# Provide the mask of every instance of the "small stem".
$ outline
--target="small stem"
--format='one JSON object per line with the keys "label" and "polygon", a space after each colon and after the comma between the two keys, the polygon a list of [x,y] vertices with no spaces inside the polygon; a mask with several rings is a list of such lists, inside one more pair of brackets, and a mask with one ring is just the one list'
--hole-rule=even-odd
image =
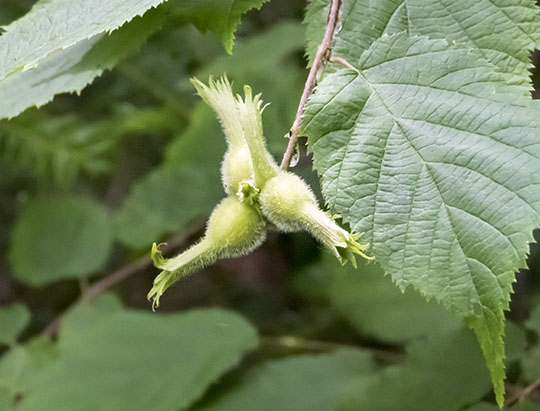
{"label": "small stem", "polygon": [[318,74],[323,65],[328,61],[332,42],[338,19],[339,10],[341,5],[341,0],[332,0],[331,6],[323,39],[318,48],[306,81],[297,112],[292,126],[288,134],[289,138],[289,142],[280,166],[281,170],[287,170],[291,161],[298,140],[304,107],[308,99],[313,92],[316,84]]}
{"label": "small stem", "polygon": [[[120,268],[109,275],[89,286],[81,296],[69,307],[65,311],[61,313],[42,330],[41,335],[52,335],[57,333],[63,316],[77,305],[81,301],[88,301],[93,299],[102,294],[109,289],[133,275],[152,265],[152,261],[149,255],[144,255],[131,263]],[[197,225],[196,230],[192,229],[186,230],[185,234],[173,238],[169,244],[169,249],[176,249],[185,243],[187,238],[195,231],[199,229],[199,225]]]}
{"label": "small stem", "polygon": [[403,354],[398,351],[388,350],[365,346],[360,346],[329,341],[316,340],[303,338],[303,337],[287,335],[277,336],[268,336],[262,335],[258,337],[263,346],[291,349],[295,349],[320,352],[332,351],[338,349],[361,349],[370,351],[377,359],[387,363],[395,364],[401,362],[403,358]]}
{"label": "small stem", "polygon": [[529,396],[532,392],[539,388],[540,388],[540,379],[537,379],[537,380],[533,382],[529,385],[518,391],[506,401],[505,407],[511,407],[521,401],[525,398]]}
{"label": "small stem", "polygon": [[345,59],[341,57],[337,57],[331,56],[333,57],[330,57],[329,61],[334,62],[338,62],[340,63],[351,70],[356,72],[356,73],[360,74],[360,71],[351,64]]}

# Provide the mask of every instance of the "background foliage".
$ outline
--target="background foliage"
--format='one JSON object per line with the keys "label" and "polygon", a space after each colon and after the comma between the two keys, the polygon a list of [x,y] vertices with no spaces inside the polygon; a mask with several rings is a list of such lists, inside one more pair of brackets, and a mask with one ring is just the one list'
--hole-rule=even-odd
{"label": "background foliage", "polygon": [[[38,21],[19,21],[0,37],[14,42],[16,48],[0,48],[0,117],[17,117],[0,122],[0,410],[168,410],[191,409],[248,410],[496,410],[489,373],[473,333],[434,301],[428,303],[410,288],[403,295],[377,264],[342,268],[308,236],[271,233],[265,245],[250,256],[222,262],[182,281],[163,296],[159,313],[151,313],[146,294],[156,273],[146,258],[152,241],[170,241],[170,253],[183,249],[200,235],[209,211],[223,195],[218,168],[226,146],[215,116],[194,94],[188,77],[228,74],[237,88],[247,83],[268,102],[263,121],[270,149],[278,158],[284,150],[306,74],[305,67],[317,45],[326,16],[326,1],[312,1],[306,20],[311,23],[303,26],[304,1],[170,1],[135,18],[157,2],[139,2],[144,9],[121,8],[122,1],[102,2],[112,9],[101,27],[87,28],[84,10],[74,26],[54,25],[56,40],[10,36],[19,24],[44,25],[56,2],[43,1],[34,6]],[[538,246],[532,245],[527,269],[518,274],[506,329],[507,387],[509,407],[519,410],[540,409],[540,392],[529,388],[540,379],[540,291]],[[508,86],[525,96],[529,50],[537,42],[533,22],[499,26],[507,42],[492,42],[486,34],[462,37],[479,24],[474,12],[462,17],[465,29],[444,33],[441,20],[430,21],[429,16],[451,17],[437,6],[446,2],[408,1],[409,31],[415,36],[441,29],[440,37],[472,45],[488,55]],[[384,0],[385,5],[395,7],[389,25],[379,27],[373,10],[366,9],[360,34],[348,31],[347,19],[334,49],[356,65],[371,68],[369,59],[386,58],[385,47],[399,54],[413,45],[391,47],[397,37],[382,37],[403,29],[403,1]],[[333,164],[321,164],[322,155],[331,162],[340,152],[324,153],[311,142],[326,199],[341,212],[352,206],[343,198],[328,196]],[[6,25],[25,14],[34,1],[0,0],[0,24]],[[495,80],[483,78],[481,63],[470,77],[453,78],[440,85],[448,88],[483,79],[475,92],[489,94]],[[414,80],[395,70],[374,69],[370,73],[374,81],[412,84]],[[294,168],[316,188],[319,183],[307,156]],[[507,164],[526,176],[538,165],[523,157]],[[130,277],[99,297],[102,280],[124,274]],[[534,19],[534,9],[513,8],[512,19]],[[349,79],[350,73],[337,63],[326,75]],[[39,109],[27,107],[46,103],[57,93],[81,89],[80,96],[63,94]],[[470,63],[458,48],[452,52],[463,69]],[[481,23],[487,28],[502,24],[487,13]],[[478,12],[495,7],[489,1],[474,3]],[[321,118],[318,133],[331,124],[332,116]],[[26,50],[22,61],[10,58],[17,48]],[[350,41],[372,37],[371,41],[350,47]],[[425,67],[426,62],[416,59],[408,68]],[[478,242],[493,240],[488,233],[480,232]],[[431,39],[427,47],[434,51],[441,43]],[[507,106],[500,115],[517,117]],[[234,44],[232,34],[244,13]],[[507,212],[516,216],[520,211],[511,204]],[[418,105],[432,96],[416,96]],[[360,116],[357,106],[344,108]],[[359,55],[371,47],[372,56]],[[498,58],[503,50],[512,58]],[[118,28],[109,36],[101,32]]]}

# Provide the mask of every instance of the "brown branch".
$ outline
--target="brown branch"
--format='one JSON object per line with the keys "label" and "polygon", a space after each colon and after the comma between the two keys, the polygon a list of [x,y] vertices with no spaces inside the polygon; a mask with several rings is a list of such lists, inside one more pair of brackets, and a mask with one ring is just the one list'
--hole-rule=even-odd
{"label": "brown branch", "polygon": [[319,45],[305,84],[305,85],[297,111],[293,124],[288,134],[289,142],[280,166],[281,170],[286,170],[289,166],[295,150],[298,140],[303,113],[306,102],[313,92],[316,84],[318,74],[323,65],[327,62],[330,56],[332,42],[338,19],[338,16],[341,4],[341,0],[332,0],[325,31],[323,39]]}
{"label": "brown branch", "polygon": [[[121,267],[105,277],[89,286],[72,305],[68,307],[65,311],[61,313],[42,330],[41,334],[48,335],[53,335],[57,333],[63,316],[73,309],[80,301],[89,301],[97,297],[107,291],[114,286],[146,268],[152,265],[152,259],[147,255],[145,255],[126,265]],[[201,227],[197,226],[196,230],[193,228],[186,230],[186,232],[171,239],[168,245],[168,250],[175,250],[184,244],[189,236]]]}
{"label": "brown branch", "polygon": [[332,351],[338,349],[361,349],[370,351],[376,359],[388,364],[395,364],[400,363],[403,359],[403,354],[394,350],[389,350],[367,346],[352,345],[337,342],[307,339],[302,337],[285,335],[286,336],[274,336],[260,335],[259,340],[262,346],[289,349],[293,350],[296,349],[308,351],[323,352]]}
{"label": "brown branch", "polygon": [[529,385],[519,390],[512,396],[507,400],[505,406],[509,408],[526,398],[534,391],[539,388],[540,388],[540,379],[537,379],[537,380],[533,382]]}

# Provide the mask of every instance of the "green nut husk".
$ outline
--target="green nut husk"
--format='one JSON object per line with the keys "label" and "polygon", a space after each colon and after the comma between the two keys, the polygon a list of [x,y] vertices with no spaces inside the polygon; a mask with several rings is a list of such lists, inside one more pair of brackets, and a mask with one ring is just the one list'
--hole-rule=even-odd
{"label": "green nut husk", "polygon": [[262,114],[264,107],[259,95],[253,96],[250,86],[244,86],[244,97],[233,94],[231,84],[225,76],[215,81],[211,76],[208,85],[206,85],[194,77],[191,81],[204,101],[216,111],[228,143],[228,148],[222,164],[222,177],[224,188],[228,195],[236,195],[243,201],[254,203],[260,189],[265,181],[277,174],[278,166],[268,152],[265,145],[262,128]]}
{"label": "green nut husk", "polygon": [[152,259],[155,266],[163,270],[155,279],[152,288],[148,294],[148,299],[153,302],[153,309],[158,308],[161,295],[173,284],[188,275],[213,263],[218,259],[238,257],[249,253],[262,244],[266,237],[266,223],[259,211],[250,205],[232,196],[224,199],[216,207],[210,216],[205,234],[201,241],[175,257],[168,259],[163,257],[159,247],[154,243],[152,247]]}
{"label": "green nut husk", "polygon": [[305,230],[309,232],[324,245],[344,264],[348,261],[356,268],[355,254],[370,260],[374,258],[364,253],[370,246],[358,242],[362,234],[350,233],[338,225],[331,216],[319,208],[314,194],[306,183],[299,177],[294,174],[282,171],[275,177],[267,181],[260,194],[259,200],[264,216],[280,230],[286,232],[291,232]]}
{"label": "green nut husk", "polygon": [[307,184],[296,175],[280,170],[265,146],[261,119],[264,108],[259,95],[253,96],[250,86],[244,86],[244,97],[234,95],[227,77],[216,80],[210,77],[208,86],[193,77],[191,81],[204,101],[215,110],[224,130],[228,146],[221,168],[224,187],[229,196],[216,206],[209,219],[204,237],[196,244],[174,258],[164,258],[156,243],[152,248],[152,258],[155,266],[163,271],[155,278],[152,288],[148,294],[148,299],[153,301],[153,308],[158,307],[161,295],[173,284],[185,276],[213,263],[220,258],[237,257],[251,252],[264,241],[266,234],[266,219],[285,232],[307,230],[333,253],[343,264],[349,261],[356,267],[355,254],[371,260],[365,253],[369,246],[359,242],[361,234],[350,233],[338,225],[333,218],[319,208],[315,197]]}

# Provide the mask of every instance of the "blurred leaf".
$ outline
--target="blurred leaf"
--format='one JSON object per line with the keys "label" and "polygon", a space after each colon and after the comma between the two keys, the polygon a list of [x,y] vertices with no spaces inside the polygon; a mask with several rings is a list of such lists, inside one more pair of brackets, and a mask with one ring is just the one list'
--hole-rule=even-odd
{"label": "blurred leaf", "polygon": [[6,169],[13,173],[23,172],[31,170],[34,176],[41,182],[53,181],[58,185],[67,186],[73,183],[78,175],[82,172],[92,175],[104,173],[110,168],[111,162],[107,155],[117,141],[111,132],[112,124],[107,121],[100,121],[93,123],[84,123],[79,116],[72,114],[57,116],[51,116],[42,111],[32,110],[17,118],[9,121],[0,121],[0,155]]}
{"label": "blurred leaf", "polygon": [[412,290],[407,290],[403,293],[394,285],[389,277],[384,275],[383,271],[378,264],[361,263],[356,271],[352,266],[341,267],[334,258],[325,258],[324,263],[325,268],[332,274],[328,292],[332,303],[359,331],[388,342],[402,342],[417,338],[460,328],[460,322],[443,308],[434,301],[428,303],[419,295]]}
{"label": "blurred leaf", "polygon": [[343,411],[348,410],[368,410],[387,411],[404,410],[427,411],[456,411],[465,405],[477,401],[490,391],[490,379],[480,350],[472,334],[464,330],[459,330],[429,338],[427,341],[416,341],[407,347],[407,359],[403,366],[388,366],[379,373],[364,379],[360,379],[348,398],[339,409]]}
{"label": "blurred leaf", "polygon": [[538,343],[531,347],[521,360],[522,376],[525,381],[530,382],[540,379],[540,343]]}
{"label": "blurred leaf", "polygon": [[[468,330],[460,329],[434,335],[412,342],[407,346],[405,362],[401,365],[389,366],[379,372],[359,380],[349,392],[348,397],[338,410],[367,410],[388,411],[403,410],[426,411],[456,411],[462,409],[465,405],[477,402],[489,392],[491,387],[489,374],[480,349],[472,333]],[[506,329],[508,358],[513,359],[522,354],[525,343],[524,331],[509,322]]]}
{"label": "blurred leaf", "polygon": [[273,411],[277,410],[284,411],[330,411],[335,409],[340,399],[353,379],[365,374],[371,373],[374,367],[369,352],[351,350],[339,350],[329,354],[295,356],[277,360],[270,360],[263,364],[255,367],[244,374],[241,380],[235,388],[221,397],[204,409],[215,411],[232,411],[243,410],[262,411],[266,410]]}
{"label": "blurred leaf", "polygon": [[4,390],[10,397],[12,402],[18,396],[25,393],[31,387],[36,376],[45,368],[58,359],[58,353],[56,345],[52,343],[48,336],[39,336],[26,344],[15,346],[0,359],[0,390]]}
{"label": "blurred leaf", "polygon": [[511,408],[512,411],[540,411],[540,404],[536,402],[537,403],[533,403],[526,400],[522,400],[524,401],[521,401]]}
{"label": "blurred leaf", "polygon": [[30,313],[27,307],[21,303],[15,303],[6,307],[0,307],[0,343],[5,343],[11,345],[15,343],[17,337],[24,329],[27,325],[30,319]]}
{"label": "blurred leaf", "polygon": [[207,215],[224,195],[220,177],[220,168],[221,160],[226,148],[225,139],[212,111],[200,104],[194,112],[190,126],[178,139],[168,147],[167,163],[136,183],[122,206],[115,215],[116,228],[115,233],[124,244],[137,248],[149,246],[153,242],[158,241],[165,235],[181,229],[194,218]]}
{"label": "blurred leaf", "polygon": [[73,185],[80,175],[91,176],[102,175],[112,171],[118,149],[125,136],[135,133],[172,133],[182,124],[177,114],[167,107],[153,108],[136,108],[127,104],[111,107],[112,113],[106,118],[90,122],[78,114],[51,115],[46,110],[30,110],[11,120],[0,120],[0,155],[2,166],[10,176],[27,173],[35,177],[40,184],[47,185],[51,182],[64,188]]}
{"label": "blurred leaf", "polygon": [[466,411],[498,411],[500,410],[498,406],[497,405],[485,402],[481,402],[471,407],[466,409]]}
{"label": "blurred leaf", "polygon": [[532,312],[530,318],[525,324],[527,328],[535,332],[537,336],[536,344],[530,347],[526,355],[522,358],[521,363],[524,381],[532,382],[540,378],[540,306],[537,306]]}
{"label": "blurred leaf", "polygon": [[177,11],[186,18],[202,31],[210,30],[219,35],[227,52],[231,55],[234,41],[234,34],[239,23],[240,23],[241,15],[252,9],[257,9],[270,0],[199,0],[195,2],[191,1],[178,2],[175,6]]}
{"label": "blurred leaf", "polygon": [[526,327],[534,331],[540,338],[540,306],[537,306],[532,312],[530,316],[530,317],[526,323]]}
{"label": "blurred leaf", "polygon": [[36,373],[17,410],[23,411],[56,411],[60,410],[79,411],[112,410],[149,411],[173,411],[184,409],[194,401],[223,373],[237,364],[245,353],[257,345],[256,332],[247,322],[237,315],[218,309],[197,310],[182,314],[164,315],[124,310],[113,296],[106,296],[91,305],[82,304],[64,318],[57,347],[59,356],[57,360]]}
{"label": "blurred leaf", "polygon": [[13,399],[8,391],[7,391],[2,387],[0,387],[0,409],[6,411],[11,410],[13,406]]}
{"label": "blurred leaf", "polygon": [[62,197],[58,198],[34,199],[26,205],[18,219],[15,227],[11,245],[10,256],[14,277],[18,280],[33,286],[41,286],[63,278],[80,277],[95,273],[103,267],[109,255],[112,244],[112,230],[108,213],[100,205],[89,199],[80,197]]}

